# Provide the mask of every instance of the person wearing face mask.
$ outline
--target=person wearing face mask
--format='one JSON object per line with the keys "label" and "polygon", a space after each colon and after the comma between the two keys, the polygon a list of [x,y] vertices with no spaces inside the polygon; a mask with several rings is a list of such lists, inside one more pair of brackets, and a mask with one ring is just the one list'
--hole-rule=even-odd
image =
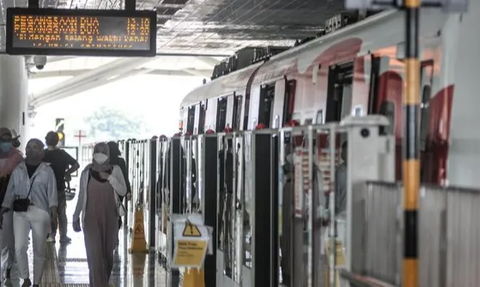
{"label": "person wearing face mask", "polygon": [[[17,149],[12,147],[14,139],[12,133],[9,129],[4,127],[5,128],[0,128],[0,205],[2,204],[6,193],[11,174],[16,166],[24,160],[21,154]],[[8,281],[10,278],[10,272],[13,265],[15,248],[13,232],[13,212],[9,211],[3,215],[3,228],[0,232],[1,262],[2,277]]]}
{"label": "person wearing face mask", "polygon": [[47,133],[46,138],[47,149],[45,151],[45,156],[44,161],[50,163],[50,166],[53,170],[57,181],[58,197],[58,222],[56,221],[52,223],[52,231],[47,240],[47,242],[55,242],[57,227],[59,227],[60,235],[60,243],[68,243],[72,241],[67,235],[67,229],[68,223],[66,213],[66,192],[65,194],[66,182],[71,181],[71,174],[75,172],[80,166],[76,160],[65,151],[57,147],[59,140],[58,134],[52,131]]}
{"label": "person wearing face mask", "polygon": [[32,139],[27,143],[26,150],[26,159],[15,168],[8,184],[7,190],[0,214],[0,219],[4,216],[6,211],[13,210],[13,218],[15,242],[15,253],[19,271],[20,277],[23,281],[22,287],[27,287],[32,286],[29,274],[29,268],[27,252],[29,243],[28,240],[30,231],[32,231],[34,262],[33,267],[34,271],[33,286],[39,286],[43,272],[45,257],[45,240],[50,230],[51,220],[55,220],[56,217],[58,200],[57,195],[56,179],[53,171],[47,163],[42,162],[44,156],[43,143],[37,139]]}
{"label": "person wearing face mask", "polygon": [[83,171],[80,178],[80,186],[76,208],[73,218],[73,227],[76,232],[81,231],[80,222],[82,222],[88,265],[90,274],[89,279],[90,286],[95,287],[102,287],[109,286],[109,281],[111,273],[113,269],[113,259],[117,241],[118,223],[118,217],[123,216],[125,211],[121,203],[120,198],[126,195],[127,189],[122,171],[119,166],[110,164],[109,159],[109,146],[105,143],[98,143],[94,148],[93,161]]}

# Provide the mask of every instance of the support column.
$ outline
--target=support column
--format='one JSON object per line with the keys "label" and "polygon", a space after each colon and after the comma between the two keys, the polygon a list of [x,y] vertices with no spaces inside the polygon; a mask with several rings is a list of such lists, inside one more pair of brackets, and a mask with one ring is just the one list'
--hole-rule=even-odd
{"label": "support column", "polygon": [[20,140],[22,145],[19,149],[24,150],[24,146],[28,137],[28,130],[29,126],[27,122],[28,118],[27,110],[28,106],[28,78],[25,63],[25,58],[21,56],[0,55],[0,126],[4,126],[16,130],[21,137]]}
{"label": "support column", "polygon": [[405,8],[405,30],[406,42],[405,57],[407,85],[406,95],[403,99],[404,117],[403,168],[403,188],[404,230],[403,271],[402,286],[407,287],[417,287],[419,283],[418,242],[419,238],[418,233],[418,220],[420,175],[419,146],[419,129],[418,120],[420,101],[420,96],[419,92],[420,86],[419,37],[419,24],[420,0],[404,0]]}

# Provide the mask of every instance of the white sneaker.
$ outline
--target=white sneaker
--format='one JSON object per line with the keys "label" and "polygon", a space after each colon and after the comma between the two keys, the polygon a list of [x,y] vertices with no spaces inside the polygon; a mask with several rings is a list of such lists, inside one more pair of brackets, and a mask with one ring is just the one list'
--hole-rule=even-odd
{"label": "white sneaker", "polygon": [[55,241],[55,236],[49,236],[46,241],[52,243],[56,242]]}

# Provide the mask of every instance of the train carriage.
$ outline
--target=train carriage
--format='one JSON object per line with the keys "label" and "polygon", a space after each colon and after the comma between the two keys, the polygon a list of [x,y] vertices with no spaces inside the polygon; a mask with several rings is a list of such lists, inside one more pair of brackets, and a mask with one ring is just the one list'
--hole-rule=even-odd
{"label": "train carriage", "polygon": [[[384,11],[354,23],[357,19],[343,15],[337,30],[242,69],[219,77],[189,93],[184,99],[181,106],[181,121],[187,125],[183,132],[202,133],[209,129],[219,132],[227,128],[235,130],[251,130],[259,126],[270,128],[283,127],[292,120],[300,124],[337,122],[347,115],[384,114],[390,119],[392,125],[384,130],[396,136],[397,162],[400,163],[403,128],[402,96],[406,93],[404,22],[404,11]],[[435,9],[423,9],[420,18],[420,53],[421,67],[419,80],[421,103],[419,108],[422,169],[422,181],[431,183],[444,184],[454,181],[458,184],[468,184],[479,181],[471,174],[468,182],[461,183],[456,180],[466,177],[455,172],[447,178],[447,165],[452,157],[452,113],[461,117],[462,109],[469,109],[470,95],[465,89],[473,88],[475,81],[458,62],[474,66],[478,60],[474,47],[480,47],[480,40],[474,36],[480,20],[474,16],[480,11],[480,4],[472,3],[468,14],[447,14]],[[401,179],[402,167],[397,164],[396,179]],[[461,119],[459,130],[463,130],[468,121]],[[476,162],[469,161],[471,166],[479,167]],[[471,134],[462,137],[472,138]]]}

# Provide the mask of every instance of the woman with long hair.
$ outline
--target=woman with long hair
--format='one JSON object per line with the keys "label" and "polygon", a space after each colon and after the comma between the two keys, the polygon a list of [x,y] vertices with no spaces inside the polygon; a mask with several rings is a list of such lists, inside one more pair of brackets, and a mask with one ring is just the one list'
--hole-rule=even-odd
{"label": "woman with long hair", "polygon": [[73,226],[75,231],[81,231],[80,224],[80,214],[84,233],[84,237],[90,276],[89,275],[90,286],[95,287],[102,287],[109,286],[109,281],[113,267],[114,251],[116,247],[118,227],[118,218],[123,207],[120,200],[126,193],[126,184],[121,170],[118,166],[110,164],[109,157],[109,146],[105,143],[98,143],[94,148],[93,161],[83,171],[80,178],[80,187],[76,209],[73,218]]}

